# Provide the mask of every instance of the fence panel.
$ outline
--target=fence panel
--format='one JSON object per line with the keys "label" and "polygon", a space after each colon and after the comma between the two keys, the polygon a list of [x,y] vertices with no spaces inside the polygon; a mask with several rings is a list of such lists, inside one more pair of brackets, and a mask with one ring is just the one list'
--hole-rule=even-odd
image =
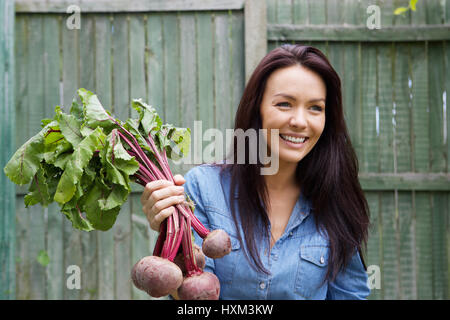
{"label": "fence panel", "polygon": [[[449,120],[448,102],[449,74],[448,41],[450,36],[449,15],[450,1],[419,1],[415,12],[410,10],[402,15],[394,15],[395,8],[408,5],[410,1],[340,1],[276,0],[267,2],[269,50],[284,43],[300,43],[314,45],[326,54],[342,80],[344,110],[351,138],[360,161],[360,180],[370,205],[372,223],[367,253],[368,265],[379,266],[381,273],[381,288],[372,290],[371,299],[448,299],[449,295],[449,200],[450,178],[448,170],[449,138],[448,128]],[[372,18],[379,18],[380,29],[368,30]]]}
{"label": "fence panel", "polygon": [[[155,106],[164,120],[177,126],[194,128],[194,121],[202,121],[203,131],[212,127],[224,130],[232,127],[233,117],[243,90],[245,78],[244,25],[243,2],[229,10],[210,1],[210,6],[191,11],[164,8],[150,12],[82,12],[80,29],[69,29],[66,24],[68,16],[61,7],[51,14],[39,6],[36,14],[23,6],[16,14],[16,48],[17,70],[16,111],[22,116],[17,119],[16,145],[20,145],[37,132],[42,118],[50,116],[58,103],[68,110],[78,88],[83,87],[97,93],[102,104],[118,118],[125,119],[136,114],[130,107],[131,98],[141,98]],[[22,201],[27,190],[17,187],[17,254],[16,265],[17,299],[149,299],[148,295],[134,288],[130,281],[130,268],[141,257],[151,254],[157,234],[149,229],[140,202],[141,187],[137,187],[122,210],[114,227],[110,231],[85,233],[73,229],[70,222],[53,205],[45,209],[39,206],[25,208]],[[70,266],[79,266],[81,273],[80,289],[73,289],[70,282],[73,271]],[[194,164],[172,164],[173,172],[184,174]],[[43,265],[37,257],[43,254],[49,255],[49,265]],[[203,132],[197,132],[201,140]]]}

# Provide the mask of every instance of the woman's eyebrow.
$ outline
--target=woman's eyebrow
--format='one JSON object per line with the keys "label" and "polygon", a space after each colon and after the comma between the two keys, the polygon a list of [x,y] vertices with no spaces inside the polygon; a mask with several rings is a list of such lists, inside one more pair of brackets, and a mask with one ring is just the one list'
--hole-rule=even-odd
{"label": "woman's eyebrow", "polygon": [[[282,96],[289,99],[296,101],[297,99],[295,97],[288,94],[283,93],[279,93],[274,95],[275,96]],[[326,102],[325,98],[314,98],[316,99],[312,99],[307,102],[309,103],[317,102],[321,101]]]}

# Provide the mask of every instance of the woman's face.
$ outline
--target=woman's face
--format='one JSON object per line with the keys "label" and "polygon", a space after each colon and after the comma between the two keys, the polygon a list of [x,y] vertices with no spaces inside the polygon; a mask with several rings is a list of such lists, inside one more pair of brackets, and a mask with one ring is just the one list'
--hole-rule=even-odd
{"label": "woman's face", "polygon": [[262,121],[262,128],[267,130],[267,144],[272,154],[274,151],[271,147],[271,129],[279,129],[279,134],[278,138],[279,146],[279,162],[281,166],[284,163],[297,163],[305,157],[312,149],[320,137],[324,129],[325,123],[325,117],[326,85],[320,76],[314,72],[300,65],[295,65],[274,71],[268,79],[260,110]]}

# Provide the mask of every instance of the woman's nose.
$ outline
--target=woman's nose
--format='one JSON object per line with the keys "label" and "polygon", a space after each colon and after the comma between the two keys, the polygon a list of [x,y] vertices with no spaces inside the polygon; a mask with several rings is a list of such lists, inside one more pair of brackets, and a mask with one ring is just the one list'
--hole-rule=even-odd
{"label": "woman's nose", "polygon": [[306,127],[307,122],[306,117],[306,113],[304,109],[305,108],[296,108],[298,109],[293,109],[293,112],[290,119],[289,124],[291,126],[297,128],[302,128]]}

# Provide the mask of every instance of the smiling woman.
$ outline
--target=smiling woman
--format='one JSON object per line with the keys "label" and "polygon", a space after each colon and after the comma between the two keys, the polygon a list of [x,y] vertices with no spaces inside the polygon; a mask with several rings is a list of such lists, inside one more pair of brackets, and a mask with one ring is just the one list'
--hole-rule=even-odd
{"label": "smiling woman", "polygon": [[[291,165],[295,172],[295,167],[302,158],[309,153],[319,139],[323,131],[325,124],[325,108],[326,88],[325,84],[319,75],[300,65],[295,65],[288,67],[279,69],[273,72],[268,80],[261,105],[261,110],[262,128],[267,129],[269,138],[271,135],[271,129],[279,129],[280,140],[278,157],[282,167]],[[271,146],[271,139],[267,138],[267,143],[270,149]]]}
{"label": "smiling woman", "polygon": [[[261,175],[261,169],[271,164],[245,162],[238,164],[238,139],[234,137],[234,162],[199,166],[192,169],[183,178],[178,177],[175,183],[184,186],[185,191],[195,204],[195,214],[206,227],[212,229],[224,229],[231,237],[231,253],[223,258],[214,260],[206,258],[205,270],[217,275],[221,284],[220,299],[365,299],[370,292],[361,251],[367,241],[369,215],[367,203],[358,180],[358,163],[347,130],[343,114],[340,79],[326,57],[317,49],[309,46],[284,45],[269,52],[256,67],[246,86],[236,114],[234,130],[267,130],[266,143],[257,142],[257,148],[263,148],[280,162],[278,169],[273,175]],[[168,189],[163,197],[143,197],[142,204],[152,227],[157,231],[159,224],[172,212],[159,204],[177,195]],[[256,142],[247,139],[245,151],[246,160],[251,158],[249,145]],[[200,245],[202,240],[197,236],[196,241]]]}

